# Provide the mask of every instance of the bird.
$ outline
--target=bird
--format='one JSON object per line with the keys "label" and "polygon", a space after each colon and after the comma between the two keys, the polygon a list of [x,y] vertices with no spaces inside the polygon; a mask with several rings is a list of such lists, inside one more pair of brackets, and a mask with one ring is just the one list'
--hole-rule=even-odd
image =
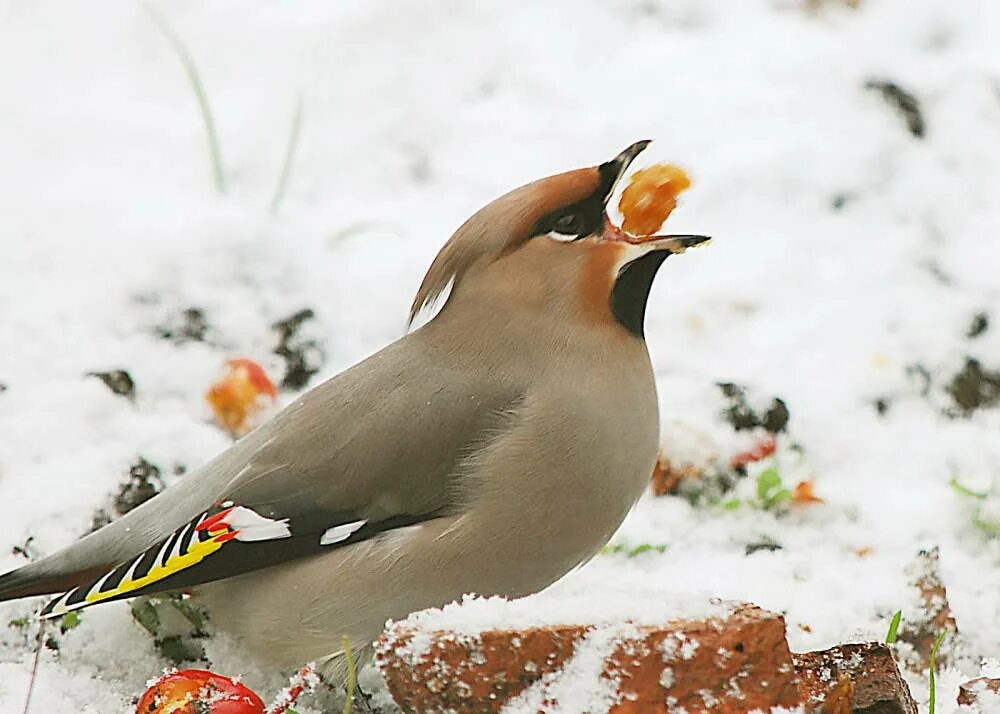
{"label": "bird", "polygon": [[329,677],[343,676],[346,647],[358,658],[367,657],[387,621],[473,594],[516,598],[540,591],[594,556],[607,543],[647,486],[659,448],[658,400],[643,327],[651,285],[665,258],[710,240],[704,235],[631,236],[613,225],[605,208],[622,176],[649,141],[640,141],[605,163],[556,174],[516,188],[481,208],[457,229],[430,265],[411,306],[410,319],[439,303],[434,317],[374,354],[314,387],[214,458],[117,520],[53,554],[0,576],[0,601],[51,594],[40,615],[46,619],[100,603],[156,593],[184,593],[207,611],[213,626],[234,636],[246,653],[289,669],[311,661]]}

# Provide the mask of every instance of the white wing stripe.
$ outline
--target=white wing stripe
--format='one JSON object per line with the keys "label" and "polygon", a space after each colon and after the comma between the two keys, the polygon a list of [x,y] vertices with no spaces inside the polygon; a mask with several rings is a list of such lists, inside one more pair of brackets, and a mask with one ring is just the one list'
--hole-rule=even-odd
{"label": "white wing stripe", "polygon": [[345,540],[367,523],[366,519],[353,522],[334,526],[326,530],[320,537],[320,545],[331,545]]}

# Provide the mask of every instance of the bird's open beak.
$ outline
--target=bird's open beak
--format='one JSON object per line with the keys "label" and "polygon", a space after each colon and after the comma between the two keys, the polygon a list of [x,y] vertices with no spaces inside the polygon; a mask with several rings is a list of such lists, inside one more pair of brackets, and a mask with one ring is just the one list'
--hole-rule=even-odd
{"label": "bird's open beak", "polygon": [[[683,253],[686,249],[707,243],[711,240],[709,236],[699,235],[664,235],[636,236],[626,233],[612,223],[605,207],[604,216],[604,225],[601,235],[602,240],[610,242],[622,242],[645,248],[642,252],[665,251],[676,254]],[[652,140],[643,140],[634,143],[608,162],[600,166],[600,171],[606,178],[607,191],[604,199],[606,206],[621,179],[635,158],[650,144]]]}
{"label": "bird's open beak", "polygon": [[603,187],[605,192],[604,199],[605,206],[613,194],[619,182],[635,158],[650,144],[652,140],[641,140],[631,145],[612,159],[598,167],[603,179]]}
{"label": "bird's open beak", "polygon": [[663,234],[648,236],[634,236],[623,231],[612,223],[605,214],[602,240],[610,242],[623,242],[633,246],[645,248],[640,252],[665,251],[675,254],[679,254],[690,248],[705,244],[711,240],[711,236],[690,234]]}

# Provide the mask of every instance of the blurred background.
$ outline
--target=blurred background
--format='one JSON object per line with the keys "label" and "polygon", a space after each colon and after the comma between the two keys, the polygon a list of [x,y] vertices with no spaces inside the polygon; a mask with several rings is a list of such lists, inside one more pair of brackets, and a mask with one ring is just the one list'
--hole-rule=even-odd
{"label": "blurred background", "polygon": [[[939,545],[953,609],[967,638],[969,663],[1000,655],[1000,546],[990,523],[1000,524],[1000,8],[986,0],[947,4],[930,0],[754,0],[727,4],[685,0],[527,3],[346,1],[2,2],[0,21],[0,546],[26,543],[45,554],[88,531],[98,511],[109,515],[139,458],[157,466],[158,489],[228,445],[229,437],[213,425],[203,393],[229,357],[251,357],[265,367],[283,385],[282,402],[401,335],[414,290],[438,248],[466,217],[498,194],[542,176],[607,160],[636,139],[656,140],[642,160],[680,163],[695,182],[668,223],[671,231],[712,234],[713,246],[667,264],[654,289],[646,325],[660,393],[665,457],[695,465],[748,446],[749,436],[733,432],[717,382],[735,383],[764,405],[777,396],[791,412],[778,449],[795,447],[795,479],[810,480],[824,505],[787,512],[752,505],[752,478],[725,498],[750,504],[740,509],[678,496],[644,499],[614,542],[669,546],[643,559],[610,553],[569,577],[578,583],[638,580],[754,601],[787,614],[794,645],[806,649],[880,632],[907,593],[903,567],[920,547]],[[88,704],[110,712],[163,661],[131,628],[126,609],[114,605],[88,614],[45,690],[49,707],[81,704],[73,687],[86,687]],[[25,642],[14,628],[0,662],[0,703],[23,695]],[[135,385],[128,400],[87,374],[126,370]],[[275,324],[305,310],[290,359]],[[137,674],[113,662],[122,646],[136,652]],[[984,498],[964,496],[948,483],[953,478]],[[4,570],[24,556],[3,549]],[[746,550],[766,537],[780,547]],[[13,619],[31,608],[5,604]]]}

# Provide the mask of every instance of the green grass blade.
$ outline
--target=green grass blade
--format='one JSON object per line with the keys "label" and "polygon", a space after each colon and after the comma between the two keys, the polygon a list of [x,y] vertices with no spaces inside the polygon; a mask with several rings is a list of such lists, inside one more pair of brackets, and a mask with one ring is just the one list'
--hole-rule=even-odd
{"label": "green grass blade", "polygon": [[978,507],[973,515],[972,522],[975,527],[989,536],[1000,536],[1000,521],[983,519],[982,514],[982,509]]}
{"label": "green grass blade", "polygon": [[282,167],[272,200],[270,209],[272,214],[277,213],[285,194],[294,163],[300,136],[303,116],[303,103],[301,96],[297,102]]}
{"label": "green grass blade", "polygon": [[897,610],[893,616],[888,629],[885,639],[885,644],[892,644],[896,643],[898,630],[901,620],[902,610]]}
{"label": "green grass blade", "polygon": [[357,679],[357,673],[349,638],[345,635],[343,638],[343,649],[347,667],[347,671],[348,677],[346,687],[347,693],[343,711],[343,714],[351,714],[356,693]]}
{"label": "green grass blade", "polygon": [[196,97],[205,127],[211,158],[214,180],[217,191],[221,194],[226,193],[226,183],[219,139],[209,101],[193,58],[179,37],[162,17],[148,5],[144,5],[144,9],[171,46],[181,62]]}
{"label": "green grass blade", "polygon": [[935,676],[936,664],[935,659],[940,646],[948,633],[948,630],[944,630],[938,636],[930,653],[929,662],[929,703],[928,710],[929,714],[935,714],[936,698],[936,685]]}
{"label": "green grass blade", "polygon": [[974,498],[980,500],[985,500],[990,495],[987,493],[973,490],[963,485],[953,476],[949,481],[949,485],[957,492],[962,495]]}

